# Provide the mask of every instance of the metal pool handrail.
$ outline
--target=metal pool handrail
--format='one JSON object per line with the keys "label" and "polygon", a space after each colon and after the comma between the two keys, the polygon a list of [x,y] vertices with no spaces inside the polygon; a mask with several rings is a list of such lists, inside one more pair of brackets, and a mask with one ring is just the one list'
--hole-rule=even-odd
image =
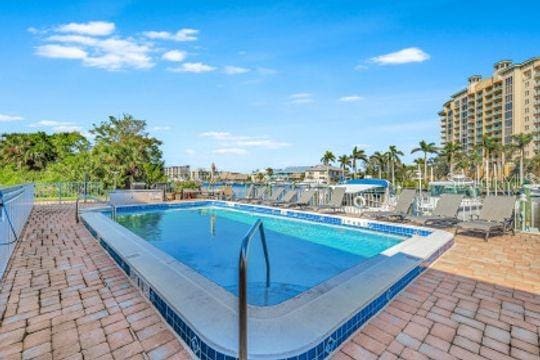
{"label": "metal pool handrail", "polygon": [[247,299],[247,278],[249,245],[251,240],[259,229],[261,243],[262,243],[266,266],[266,287],[270,287],[270,265],[266,240],[262,219],[258,219],[245,236],[242,241],[239,259],[239,300],[238,304],[239,320],[239,348],[238,352],[239,360],[248,360],[247,341],[248,312]]}
{"label": "metal pool handrail", "polygon": [[[80,197],[81,196],[77,195],[75,203],[75,219],[76,223],[80,223],[79,209]],[[114,221],[116,218],[116,205],[110,201],[109,202],[105,204],[112,208],[111,209],[111,216]],[[86,196],[85,200],[90,198],[91,199],[99,200],[98,198],[91,196]]]}

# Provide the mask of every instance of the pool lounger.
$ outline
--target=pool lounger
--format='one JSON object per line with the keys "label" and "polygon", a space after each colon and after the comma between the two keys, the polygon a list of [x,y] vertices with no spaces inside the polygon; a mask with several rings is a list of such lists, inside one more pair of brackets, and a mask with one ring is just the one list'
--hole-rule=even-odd
{"label": "pool lounger", "polygon": [[432,214],[424,216],[420,215],[420,216],[409,215],[405,217],[405,220],[421,225],[432,226],[449,227],[455,225],[458,221],[457,216],[459,208],[463,199],[463,195],[459,194],[442,194],[435,207]]}
{"label": "pool lounger", "polygon": [[515,209],[516,197],[512,196],[498,196],[488,195],[484,200],[483,205],[477,219],[475,220],[458,223],[455,232],[456,236],[460,230],[480,233],[484,234],[485,241],[487,241],[490,235],[495,232],[505,233],[510,229],[514,235],[515,233],[513,226],[514,213]]}

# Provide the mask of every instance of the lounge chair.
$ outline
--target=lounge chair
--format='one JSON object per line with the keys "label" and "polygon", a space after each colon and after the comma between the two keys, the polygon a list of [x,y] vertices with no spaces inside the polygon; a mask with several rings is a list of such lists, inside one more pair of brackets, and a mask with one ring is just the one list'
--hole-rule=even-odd
{"label": "lounge chair", "polygon": [[231,186],[227,186],[222,189],[221,194],[223,200],[232,200],[234,196],[234,192],[232,187]]}
{"label": "lounge chair", "polygon": [[456,235],[460,230],[478,233],[484,233],[485,242],[487,241],[491,233],[498,232],[504,233],[511,229],[513,236],[515,233],[513,226],[514,214],[516,199],[514,196],[488,196],[484,200],[483,205],[476,220],[474,220],[458,223],[455,232]]}
{"label": "lounge chair", "polygon": [[242,202],[246,202],[254,198],[255,189],[254,185],[250,185],[246,191],[243,197],[238,199],[238,201]]}
{"label": "lounge chair", "polygon": [[295,203],[288,204],[284,207],[289,207],[289,208],[293,207],[297,208],[301,207],[305,207],[309,205],[312,199],[316,193],[318,191],[311,189],[304,191],[301,192],[299,198],[298,196],[298,201],[294,202]]}
{"label": "lounge chair", "polygon": [[399,196],[394,211],[387,211],[375,212],[369,215],[373,216],[375,219],[380,220],[398,221],[402,221],[408,213],[416,197],[416,190],[410,189],[404,189]]}
{"label": "lounge chair", "polygon": [[328,203],[321,205],[313,207],[310,209],[320,212],[333,212],[344,211],[342,206],[346,188],[342,187],[337,187],[332,190],[330,199]]}
{"label": "lounge chair", "polygon": [[293,199],[297,197],[297,191],[295,190],[290,190],[286,192],[281,201],[277,201],[271,204],[267,204],[269,205],[278,206],[282,206],[293,203]]}
{"label": "lounge chair", "polygon": [[442,194],[435,207],[431,215],[421,216],[423,215],[417,216],[409,215],[405,217],[405,219],[414,223],[428,226],[447,227],[455,225],[458,221],[457,216],[459,208],[463,199],[463,195],[459,194]]}
{"label": "lounge chair", "polygon": [[267,188],[264,186],[257,188],[253,197],[247,201],[250,203],[259,203],[263,201],[265,196],[267,192]]}
{"label": "lounge chair", "polygon": [[272,205],[276,203],[281,195],[282,195],[285,189],[282,187],[278,187],[280,188],[275,188],[273,189],[271,194],[268,198],[268,199],[260,201],[259,204],[270,205]]}

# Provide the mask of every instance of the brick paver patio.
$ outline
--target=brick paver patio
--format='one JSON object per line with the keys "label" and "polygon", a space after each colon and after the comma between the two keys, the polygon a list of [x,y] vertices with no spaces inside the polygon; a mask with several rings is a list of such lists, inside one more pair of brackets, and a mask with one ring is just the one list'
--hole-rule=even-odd
{"label": "brick paver patio", "polygon": [[75,224],[73,205],[53,206],[35,206],[23,237],[13,256],[11,264],[3,280],[0,295],[0,359],[190,359],[189,355],[138,291],[81,224]]}
{"label": "brick paver patio", "polygon": [[515,236],[493,237],[486,243],[481,238],[460,236],[456,237],[456,244],[377,316],[347,342],[333,358],[337,360],[366,359],[461,359],[465,360],[486,359],[540,359],[539,348],[540,314],[540,236],[519,234]]}
{"label": "brick paver patio", "polygon": [[[0,359],[165,359],[169,358],[186,359],[191,358],[154,311],[87,231],[73,221],[73,206],[48,206],[35,206],[28,226],[3,280],[0,292]],[[336,353],[334,359],[539,359],[540,303],[540,238],[526,235],[493,237],[487,244],[479,238],[459,236],[453,248],[401,294],[382,312],[373,319]]]}

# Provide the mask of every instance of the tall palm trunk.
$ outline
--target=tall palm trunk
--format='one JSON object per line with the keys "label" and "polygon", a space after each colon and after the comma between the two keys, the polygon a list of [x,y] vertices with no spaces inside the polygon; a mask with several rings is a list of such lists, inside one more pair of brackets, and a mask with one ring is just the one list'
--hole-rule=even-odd
{"label": "tall palm trunk", "polygon": [[428,173],[427,160],[427,153],[424,153],[424,180],[427,186],[428,180],[427,182],[428,177]]}
{"label": "tall palm trunk", "polygon": [[520,154],[520,170],[519,168],[520,174],[520,186],[522,186],[524,182],[524,151],[525,150],[521,149]]}
{"label": "tall palm trunk", "polygon": [[392,185],[396,184],[395,183],[395,172],[394,161],[391,161],[391,171],[392,181]]}

